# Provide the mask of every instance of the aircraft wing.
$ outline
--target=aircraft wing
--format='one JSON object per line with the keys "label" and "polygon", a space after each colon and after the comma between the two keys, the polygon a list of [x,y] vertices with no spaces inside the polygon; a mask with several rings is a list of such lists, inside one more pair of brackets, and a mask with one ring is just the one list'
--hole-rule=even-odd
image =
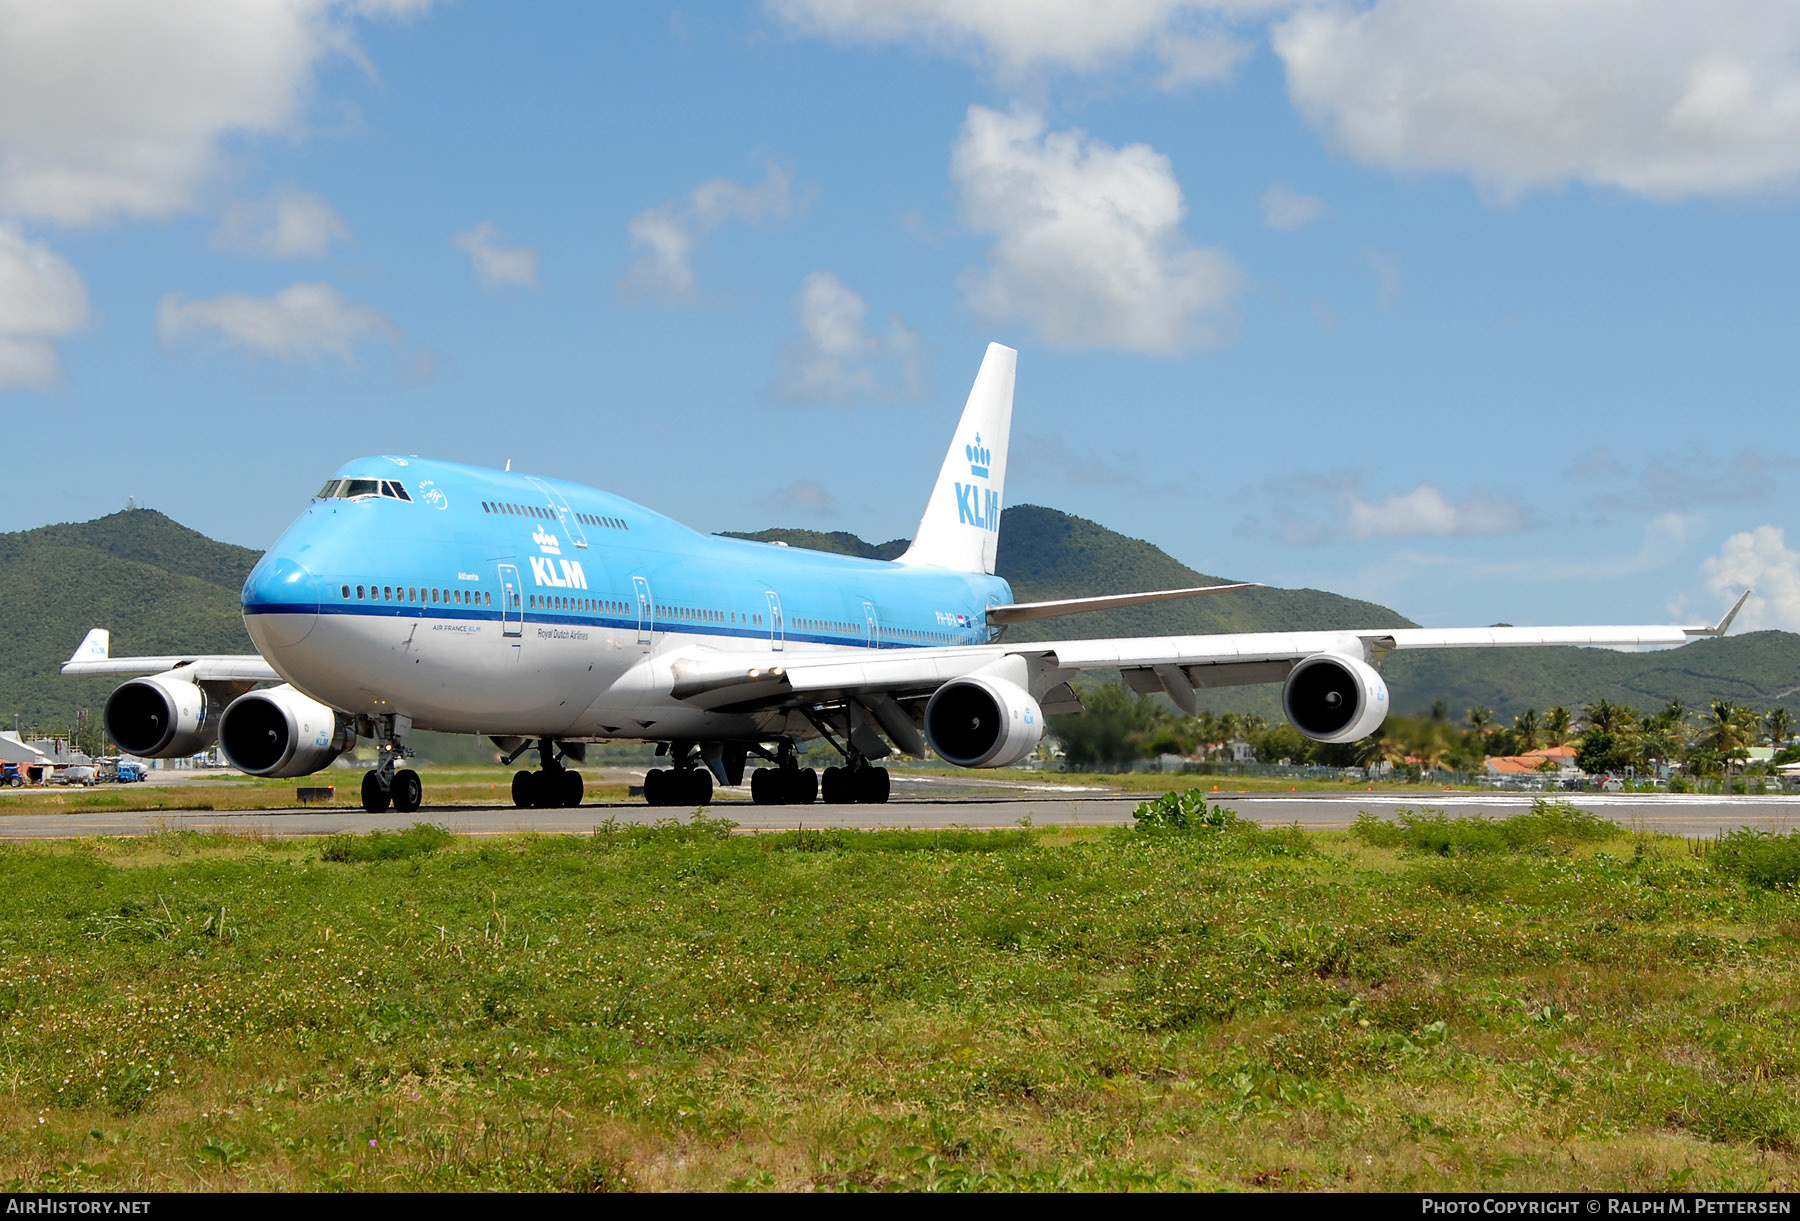
{"label": "aircraft wing", "polygon": [[179,668],[184,670],[184,678],[196,682],[281,682],[281,678],[260,655],[214,655],[194,654],[116,658],[110,656],[110,634],[108,630],[97,628],[90,631],[59,671],[65,675],[103,675],[131,677],[163,673]]}
{"label": "aircraft wing", "polygon": [[703,707],[725,709],[773,707],[872,694],[902,696],[928,693],[951,679],[993,671],[1026,680],[1046,712],[1077,708],[1072,691],[1061,697],[1061,684],[1078,671],[1117,668],[1135,690],[1164,690],[1186,711],[1196,709],[1195,688],[1281,682],[1299,661],[1322,653],[1340,654],[1375,664],[1392,651],[1441,648],[1557,646],[1625,647],[1678,645],[1725,633],[1748,593],[1719,622],[1707,625],[1656,625],[1382,629],[1047,641],[869,651],[866,655],[773,651],[751,654],[697,651],[671,659],[672,695]]}

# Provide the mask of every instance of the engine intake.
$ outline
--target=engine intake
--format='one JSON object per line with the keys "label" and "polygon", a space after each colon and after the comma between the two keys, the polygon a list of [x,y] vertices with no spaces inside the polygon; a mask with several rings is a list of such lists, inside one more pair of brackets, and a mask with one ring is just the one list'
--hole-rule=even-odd
{"label": "engine intake", "polygon": [[196,684],[164,674],[130,680],[117,688],[108,699],[102,716],[108,734],[124,753],[147,758],[166,758],[186,756],[205,749],[215,740],[218,728],[204,691]]}
{"label": "engine intake", "polygon": [[231,765],[250,775],[280,778],[302,776],[322,769],[355,744],[356,738],[348,718],[285,684],[273,688],[248,693],[231,702],[219,720],[219,742]]}
{"label": "engine intake", "polygon": [[1036,700],[1025,689],[1005,680],[981,675],[948,681],[934,693],[925,710],[924,727],[929,746],[948,762],[963,767],[1004,767],[1023,759],[1034,751],[1045,733],[1044,717]]}
{"label": "engine intake", "polygon": [[1298,662],[1285,681],[1282,692],[1283,712],[1298,731],[1311,739],[1328,743],[1345,743],[1365,738],[1381,726],[1389,710],[1389,694],[1380,673],[1360,659],[1322,653]]}

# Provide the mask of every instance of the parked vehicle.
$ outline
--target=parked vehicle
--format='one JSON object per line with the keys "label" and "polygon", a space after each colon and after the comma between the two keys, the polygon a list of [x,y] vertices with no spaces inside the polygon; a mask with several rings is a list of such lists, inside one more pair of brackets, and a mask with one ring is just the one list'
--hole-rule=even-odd
{"label": "parked vehicle", "polygon": [[21,787],[27,783],[27,779],[18,766],[10,763],[0,764],[0,784],[9,787]]}
{"label": "parked vehicle", "polygon": [[73,765],[57,769],[50,779],[50,783],[60,785],[77,785],[85,787],[92,786],[98,783],[97,770],[93,765]]}
{"label": "parked vehicle", "polygon": [[148,777],[148,769],[141,763],[134,761],[123,761],[115,759],[102,759],[99,764],[97,778],[100,783],[131,783],[145,781]]}

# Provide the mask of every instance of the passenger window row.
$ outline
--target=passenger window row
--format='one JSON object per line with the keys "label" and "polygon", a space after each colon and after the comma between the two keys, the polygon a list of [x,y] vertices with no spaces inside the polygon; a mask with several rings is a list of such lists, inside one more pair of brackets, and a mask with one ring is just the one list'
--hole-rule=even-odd
{"label": "passenger window row", "polygon": [[882,633],[886,639],[928,644],[948,644],[956,642],[949,633],[928,631],[919,629],[883,628]]}
{"label": "passenger window row", "polygon": [[614,600],[542,595],[530,595],[529,604],[531,609],[563,610],[590,613],[626,614],[628,609],[627,604]]}
{"label": "passenger window row", "polygon": [[374,496],[391,498],[411,502],[411,497],[402,484],[396,481],[357,478],[329,479],[317,494],[316,499],[353,499]]}
{"label": "passenger window row", "polygon": [[[554,510],[544,506],[532,505],[523,505],[507,502],[489,502],[483,501],[484,513],[528,517],[557,523],[561,516]],[[575,517],[585,525],[624,530],[630,527],[620,518],[582,513],[574,513]]]}
{"label": "passenger window row", "polygon": [[351,584],[342,584],[341,595],[344,600],[362,600],[411,604],[441,604],[492,607],[491,592],[453,588],[444,588],[355,585],[353,594]]}
{"label": "passenger window row", "polygon": [[484,513],[529,517],[554,522],[558,520],[558,515],[546,507],[533,505],[522,505],[504,502],[487,502],[483,501]]}

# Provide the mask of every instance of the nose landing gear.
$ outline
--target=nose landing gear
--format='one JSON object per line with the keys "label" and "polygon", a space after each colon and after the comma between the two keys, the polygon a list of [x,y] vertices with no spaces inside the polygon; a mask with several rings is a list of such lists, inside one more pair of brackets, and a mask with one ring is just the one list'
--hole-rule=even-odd
{"label": "nose landing gear", "polygon": [[363,809],[370,814],[383,814],[391,806],[398,813],[413,813],[421,808],[423,795],[421,779],[416,771],[396,766],[414,753],[401,744],[400,739],[411,726],[410,719],[401,716],[391,715],[375,719],[373,736],[377,741],[378,765],[364,775],[360,793]]}

